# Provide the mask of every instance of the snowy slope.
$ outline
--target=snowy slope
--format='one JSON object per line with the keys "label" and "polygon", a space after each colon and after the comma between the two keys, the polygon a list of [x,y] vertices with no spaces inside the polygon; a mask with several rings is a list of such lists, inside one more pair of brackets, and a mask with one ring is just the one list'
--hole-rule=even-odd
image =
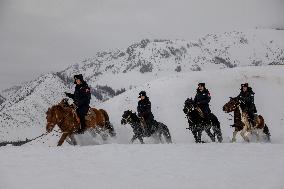
{"label": "snowy slope", "polygon": [[1,92],[1,96],[5,97],[3,98],[8,98],[17,92],[21,87],[22,86],[14,86],[12,87],[11,87],[2,91]]}

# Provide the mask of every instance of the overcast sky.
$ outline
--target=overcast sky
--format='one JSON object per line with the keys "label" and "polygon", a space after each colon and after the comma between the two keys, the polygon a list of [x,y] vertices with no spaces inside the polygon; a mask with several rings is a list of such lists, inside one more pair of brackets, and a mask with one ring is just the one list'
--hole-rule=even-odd
{"label": "overcast sky", "polygon": [[155,38],[184,39],[188,40],[195,39],[208,33],[231,31],[235,29],[246,29],[258,27],[284,27],[284,0],[170,0],[55,0],[0,0],[0,90],[25,81],[31,80],[44,73],[61,70],[72,64],[79,62],[87,57],[92,57],[99,50],[118,48],[124,48],[131,44],[144,38]]}

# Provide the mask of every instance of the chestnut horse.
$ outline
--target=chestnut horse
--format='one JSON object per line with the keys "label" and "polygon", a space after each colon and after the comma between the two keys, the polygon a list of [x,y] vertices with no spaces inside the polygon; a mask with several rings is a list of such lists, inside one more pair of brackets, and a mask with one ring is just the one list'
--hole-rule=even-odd
{"label": "chestnut horse", "polygon": [[232,142],[236,142],[236,134],[240,131],[241,131],[241,135],[246,142],[250,141],[246,134],[248,132],[252,134],[256,135],[258,142],[261,132],[262,132],[266,135],[268,143],[269,141],[270,143],[270,133],[268,128],[266,124],[265,123],[264,118],[260,115],[256,115],[254,121],[254,125],[251,125],[251,124],[248,119],[248,113],[242,110],[240,106],[241,103],[237,97],[234,98],[230,97],[230,101],[226,103],[223,107],[223,111],[226,113],[234,112],[234,123],[233,127],[235,128],[233,135]]}
{"label": "chestnut horse", "polygon": [[[67,99],[63,99],[59,104],[55,105],[48,109],[46,113],[46,118],[47,120],[46,131],[50,133],[57,124],[62,133],[62,135],[58,143],[58,146],[61,146],[67,137],[69,137],[75,146],[77,144],[74,137],[74,133],[76,135],[80,125],[80,121],[74,109],[73,105],[69,105]],[[109,117],[106,111],[102,109],[98,110],[94,108],[90,108],[90,109],[86,118],[86,129],[92,129],[92,131],[108,131],[110,136],[116,136],[113,128],[109,121]]]}

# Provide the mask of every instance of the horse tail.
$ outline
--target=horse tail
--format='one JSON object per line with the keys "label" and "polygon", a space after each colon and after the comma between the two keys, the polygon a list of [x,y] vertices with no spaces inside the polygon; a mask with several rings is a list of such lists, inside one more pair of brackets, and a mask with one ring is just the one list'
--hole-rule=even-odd
{"label": "horse tail", "polygon": [[109,130],[109,134],[113,137],[116,136],[116,133],[113,126],[110,122],[109,116],[107,112],[103,109],[100,109],[101,113],[104,115],[105,119],[105,128]]}
{"label": "horse tail", "polygon": [[107,113],[104,109],[99,109],[99,112],[100,110],[103,115],[105,119],[105,122],[108,123],[109,121],[109,117]]}
{"label": "horse tail", "polygon": [[212,122],[214,134],[215,135],[217,136],[218,143],[219,142],[221,143],[223,140],[222,134],[221,127],[220,123],[217,117],[217,115],[216,117],[213,113],[212,116]]}
{"label": "horse tail", "polygon": [[266,134],[268,142],[270,142],[270,137],[271,135],[268,127],[265,123],[263,130],[263,133]]}
{"label": "horse tail", "polygon": [[165,124],[158,122],[157,122],[159,126],[162,133],[163,134],[166,141],[166,143],[172,143],[172,140],[170,132],[168,128]]}

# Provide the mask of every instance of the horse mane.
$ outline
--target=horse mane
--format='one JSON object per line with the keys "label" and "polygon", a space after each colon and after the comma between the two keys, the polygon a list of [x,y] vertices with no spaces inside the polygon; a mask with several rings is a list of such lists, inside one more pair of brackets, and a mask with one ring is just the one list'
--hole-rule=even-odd
{"label": "horse mane", "polygon": [[140,122],[140,120],[136,113],[137,112],[130,112],[131,114],[130,115],[133,121],[138,122]]}

